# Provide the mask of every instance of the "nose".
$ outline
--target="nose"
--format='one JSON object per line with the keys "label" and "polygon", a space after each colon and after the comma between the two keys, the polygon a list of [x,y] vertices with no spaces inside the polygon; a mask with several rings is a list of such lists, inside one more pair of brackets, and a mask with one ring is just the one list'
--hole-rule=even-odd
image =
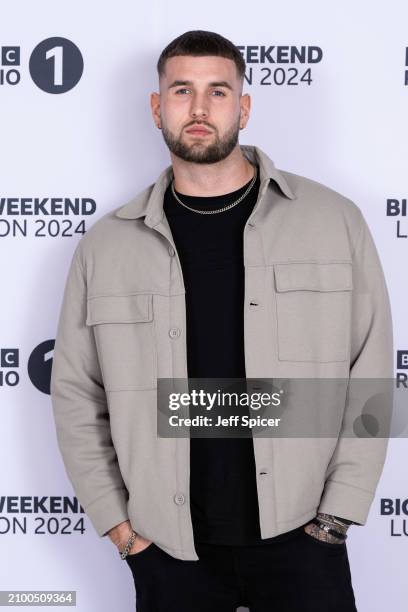
{"label": "nose", "polygon": [[200,117],[205,119],[208,115],[207,101],[206,100],[205,94],[201,95],[196,93],[192,98],[190,111],[191,117],[195,119]]}

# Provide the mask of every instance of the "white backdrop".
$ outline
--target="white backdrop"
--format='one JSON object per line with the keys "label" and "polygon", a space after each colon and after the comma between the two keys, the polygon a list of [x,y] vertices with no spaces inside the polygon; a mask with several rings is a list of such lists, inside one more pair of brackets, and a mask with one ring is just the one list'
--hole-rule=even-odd
{"label": "white backdrop", "polygon": [[[86,612],[134,611],[134,588],[131,573],[107,538],[100,539],[85,515],[63,507],[64,499],[74,499],[57,446],[49,393],[53,341],[69,262],[80,237],[101,215],[127,201],[155,179],[170,159],[160,132],[154,126],[149,106],[150,92],[159,90],[155,64],[164,45],[186,30],[203,29],[220,32],[257,60],[246,65],[252,80],[243,89],[252,96],[251,118],[246,129],[240,132],[240,144],[256,144],[268,153],[278,167],[327,184],[359,204],[375,237],[392,299],[396,353],[408,349],[406,266],[408,217],[387,215],[387,199],[407,199],[408,124],[407,120],[408,74],[408,6],[405,0],[329,3],[324,0],[281,2],[206,2],[200,5],[181,0],[155,0],[142,4],[128,0],[55,3],[49,0],[2,3],[0,26],[0,240],[1,258],[0,399],[1,403],[0,490],[0,590],[76,590],[78,611]],[[366,526],[350,528],[348,547],[358,612],[407,611],[408,595],[406,583],[408,515],[381,515],[381,499],[405,500],[408,496],[406,465],[408,458],[406,439],[391,440],[386,464]],[[49,65],[37,45],[54,37],[64,37],[76,46],[65,49],[67,57],[73,52],[78,80],[78,56],[83,58],[83,74],[76,84],[64,93],[49,93],[41,80],[41,66]],[[56,214],[48,200],[39,211],[32,210],[34,198],[80,198],[96,202],[93,214]],[[277,53],[278,47],[318,47],[323,55],[318,63],[279,63]],[[260,47],[276,47],[269,52],[276,63],[259,63]],[[396,373],[404,374],[403,359],[396,360]],[[310,68],[311,83],[299,79]],[[38,508],[34,500],[44,498]]]}

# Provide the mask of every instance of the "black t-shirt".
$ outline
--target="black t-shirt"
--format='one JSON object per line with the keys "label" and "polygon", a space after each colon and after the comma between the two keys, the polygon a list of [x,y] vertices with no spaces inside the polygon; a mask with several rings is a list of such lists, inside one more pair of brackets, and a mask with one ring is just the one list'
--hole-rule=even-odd
{"label": "black t-shirt", "polygon": [[[167,217],[181,263],[186,292],[187,346],[188,377],[193,378],[209,377],[245,378],[244,337],[244,289],[243,232],[245,224],[257,200],[260,182],[258,166],[257,179],[248,195],[238,204],[227,211],[207,215],[188,210],[175,199],[169,185],[164,197],[164,212]],[[260,535],[253,441],[252,437],[240,438],[208,438],[190,437],[190,502],[195,543],[248,544],[267,542]],[[187,196],[176,191],[179,198],[187,205],[200,210],[218,209],[233,202],[245,192],[251,181],[236,191],[216,197]]]}

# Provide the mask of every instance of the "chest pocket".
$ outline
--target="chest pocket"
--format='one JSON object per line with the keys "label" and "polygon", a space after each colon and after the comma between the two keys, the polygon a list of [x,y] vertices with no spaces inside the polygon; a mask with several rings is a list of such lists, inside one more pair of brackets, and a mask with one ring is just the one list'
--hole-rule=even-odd
{"label": "chest pocket", "polygon": [[129,294],[127,295],[108,295],[89,297],[87,303],[87,315],[86,324],[93,327],[96,344],[106,391],[114,391],[152,388],[156,388],[156,353],[154,336],[153,305],[153,294]]}
{"label": "chest pocket", "polygon": [[274,264],[278,335],[278,360],[285,361],[333,362],[347,360],[349,356],[352,288],[352,264],[348,262],[319,263],[315,262],[303,262],[299,263]]}

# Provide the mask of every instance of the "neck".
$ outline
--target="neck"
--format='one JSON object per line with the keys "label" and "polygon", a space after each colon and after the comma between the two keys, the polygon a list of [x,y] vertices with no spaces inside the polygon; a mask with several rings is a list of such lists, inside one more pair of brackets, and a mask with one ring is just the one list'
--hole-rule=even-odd
{"label": "neck", "polygon": [[216,196],[226,194],[237,190],[251,180],[254,174],[254,167],[243,154],[238,144],[228,157],[218,162],[210,164],[200,164],[191,162],[187,162],[171,154],[174,177],[174,186],[176,191],[186,195],[208,197]]}

